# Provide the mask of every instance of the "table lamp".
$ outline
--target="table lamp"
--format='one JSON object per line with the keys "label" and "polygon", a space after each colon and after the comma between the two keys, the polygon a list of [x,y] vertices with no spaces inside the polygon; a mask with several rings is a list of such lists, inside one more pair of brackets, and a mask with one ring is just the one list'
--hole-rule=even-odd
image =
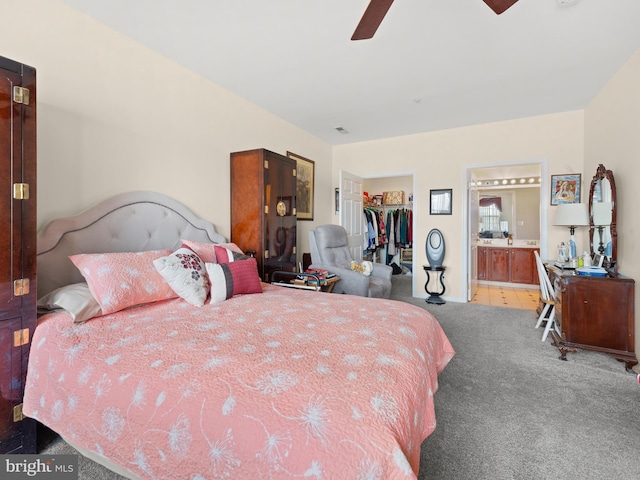
{"label": "table lamp", "polygon": [[569,251],[569,258],[573,259],[577,257],[577,252],[574,234],[577,226],[589,226],[589,215],[587,205],[582,203],[574,203],[572,204],[560,204],[557,209],[554,226],[568,226],[570,230]]}

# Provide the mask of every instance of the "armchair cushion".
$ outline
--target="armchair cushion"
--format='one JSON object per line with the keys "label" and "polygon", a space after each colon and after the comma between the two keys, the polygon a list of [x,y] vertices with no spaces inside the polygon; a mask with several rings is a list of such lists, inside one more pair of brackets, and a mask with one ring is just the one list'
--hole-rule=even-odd
{"label": "armchair cushion", "polygon": [[338,266],[346,269],[350,269],[350,264],[353,259],[348,247],[348,240],[346,231],[343,227],[336,225],[323,225],[315,229],[315,242],[317,246],[316,258],[314,258],[314,254],[312,250],[312,263],[319,263]]}
{"label": "armchair cushion", "polygon": [[373,269],[371,274],[373,277],[377,277],[389,282],[391,282],[393,272],[393,268],[387,265],[374,263],[373,265]]}

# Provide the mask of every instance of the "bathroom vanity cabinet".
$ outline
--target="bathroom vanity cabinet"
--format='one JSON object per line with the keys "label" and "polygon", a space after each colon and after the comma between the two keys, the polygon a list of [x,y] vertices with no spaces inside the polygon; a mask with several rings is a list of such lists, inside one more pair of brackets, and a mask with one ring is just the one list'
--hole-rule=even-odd
{"label": "bathroom vanity cabinet", "polygon": [[539,252],[539,248],[505,247],[493,247],[477,246],[478,270],[478,280],[482,280],[500,282],[526,284],[538,284],[537,272],[535,263],[534,250]]}

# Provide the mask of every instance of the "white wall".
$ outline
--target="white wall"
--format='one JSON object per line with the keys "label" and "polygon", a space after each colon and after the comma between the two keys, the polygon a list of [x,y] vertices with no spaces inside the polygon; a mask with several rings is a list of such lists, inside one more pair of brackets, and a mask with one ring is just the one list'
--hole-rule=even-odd
{"label": "white wall", "polygon": [[[602,164],[613,172],[616,184],[617,202],[618,261],[619,272],[640,282],[640,235],[638,207],[640,203],[640,189],[637,184],[640,177],[640,88],[640,49],[630,59],[599,93],[585,110],[585,163],[586,179],[588,183],[596,172],[598,164]],[[640,323],[637,318],[640,307],[640,294],[636,286],[635,310],[636,314],[635,331],[636,347],[640,339]]]}
{"label": "white wall", "polygon": [[[509,121],[338,146],[333,148],[333,181],[337,186],[339,171],[342,169],[363,177],[393,175],[395,171],[415,171],[417,188],[414,194],[415,245],[423,244],[430,228],[438,228],[444,233],[446,245],[446,298],[464,302],[466,291],[465,251],[464,247],[465,219],[463,215],[463,193],[466,187],[464,173],[465,166],[524,161],[546,158],[549,165],[548,174],[582,173],[584,150],[584,116],[582,110]],[[453,214],[449,216],[429,216],[429,189],[453,188]],[[550,210],[548,221],[548,251],[553,252],[557,244],[567,240],[568,232],[565,227],[552,227],[555,211]],[[426,295],[421,286],[427,281],[423,269],[417,268],[414,295]],[[428,263],[423,248],[416,248],[414,257],[417,267]],[[587,244],[586,232],[576,231],[578,243]]]}
{"label": "white wall", "polygon": [[38,225],[58,216],[72,214],[114,194],[131,190],[155,190],[175,197],[200,215],[212,221],[223,235],[230,236],[229,152],[257,148],[266,148],[282,154],[291,151],[315,161],[316,212],[314,222],[299,221],[299,252],[308,251],[308,228],[317,223],[333,222],[331,167],[331,147],[327,144],[77,11],[58,0],[2,0],[3,26],[0,30],[0,55],[37,68],[38,148]]}

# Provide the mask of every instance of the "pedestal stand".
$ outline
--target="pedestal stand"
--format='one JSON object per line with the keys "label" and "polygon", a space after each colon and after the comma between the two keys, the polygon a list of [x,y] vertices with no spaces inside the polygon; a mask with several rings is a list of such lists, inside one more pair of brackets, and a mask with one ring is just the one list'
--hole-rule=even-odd
{"label": "pedestal stand", "polygon": [[[437,267],[433,267],[429,265],[423,265],[423,268],[427,276],[427,280],[425,284],[425,292],[430,295],[426,300],[427,303],[434,304],[445,304],[446,302],[441,297],[445,292],[446,289],[444,283],[444,274],[447,267],[441,266]],[[430,276],[430,272],[435,272],[442,288],[439,292],[429,290]]]}

